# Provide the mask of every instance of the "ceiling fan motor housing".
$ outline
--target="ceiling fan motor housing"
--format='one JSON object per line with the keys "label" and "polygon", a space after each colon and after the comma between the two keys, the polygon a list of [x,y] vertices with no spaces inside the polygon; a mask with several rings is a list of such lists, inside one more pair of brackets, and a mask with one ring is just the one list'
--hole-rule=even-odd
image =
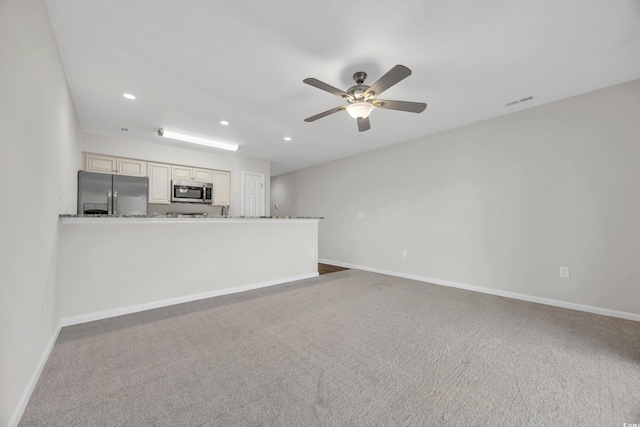
{"label": "ceiling fan motor housing", "polygon": [[365,72],[361,71],[354,73],[353,78],[355,82],[359,85],[362,85],[366,79],[367,78],[367,74]]}
{"label": "ceiling fan motor housing", "polygon": [[351,87],[346,91],[351,97],[346,100],[351,103],[365,100],[365,93],[369,86],[367,85],[359,84]]}

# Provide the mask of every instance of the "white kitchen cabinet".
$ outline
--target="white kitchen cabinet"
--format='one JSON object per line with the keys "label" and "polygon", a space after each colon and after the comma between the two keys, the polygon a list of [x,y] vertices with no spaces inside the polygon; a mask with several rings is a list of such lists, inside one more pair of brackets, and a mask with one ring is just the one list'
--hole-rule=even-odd
{"label": "white kitchen cabinet", "polygon": [[117,165],[117,169],[116,173],[120,175],[139,176],[147,176],[147,162],[135,160],[127,159],[117,158],[116,165]]}
{"label": "white kitchen cabinet", "polygon": [[132,176],[146,176],[146,162],[137,160],[94,154],[85,154],[85,171],[101,173],[116,174]]}
{"label": "white kitchen cabinet", "polygon": [[213,183],[213,172],[212,170],[173,165],[171,168],[172,170],[172,179],[179,180],[183,180],[187,181],[190,180],[194,181],[201,182]]}
{"label": "white kitchen cabinet", "polygon": [[171,179],[180,180],[191,180],[192,178],[192,170],[193,168],[181,166],[171,166]]}
{"label": "white kitchen cabinet", "polygon": [[171,165],[166,164],[148,163],[147,172],[149,180],[149,194],[148,203],[167,204],[171,203],[171,179],[172,169]]}
{"label": "white kitchen cabinet", "polygon": [[213,191],[213,205],[222,205],[226,206],[230,205],[230,172],[224,171],[213,171],[214,186]]}
{"label": "white kitchen cabinet", "polygon": [[194,180],[199,182],[214,183],[213,172],[212,170],[205,169],[193,168],[193,174]]}
{"label": "white kitchen cabinet", "polygon": [[148,188],[148,202],[155,204],[171,204],[171,180],[177,180],[203,182],[214,184],[213,205],[224,206],[230,205],[230,172],[185,166],[151,162],[133,159],[90,153],[83,153],[85,160],[85,170],[91,172],[136,176],[145,176],[149,177]]}
{"label": "white kitchen cabinet", "polygon": [[112,174],[116,173],[117,167],[117,158],[115,157],[101,155],[91,154],[86,154],[85,159],[85,170],[90,172],[105,173]]}

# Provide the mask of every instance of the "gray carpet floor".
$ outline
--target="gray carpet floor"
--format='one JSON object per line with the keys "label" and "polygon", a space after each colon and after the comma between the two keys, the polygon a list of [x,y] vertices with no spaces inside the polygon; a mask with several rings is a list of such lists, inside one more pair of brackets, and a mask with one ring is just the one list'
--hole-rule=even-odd
{"label": "gray carpet floor", "polygon": [[617,426],[640,422],[640,323],[535,304],[350,269],[317,278],[63,328],[19,425],[24,426]]}

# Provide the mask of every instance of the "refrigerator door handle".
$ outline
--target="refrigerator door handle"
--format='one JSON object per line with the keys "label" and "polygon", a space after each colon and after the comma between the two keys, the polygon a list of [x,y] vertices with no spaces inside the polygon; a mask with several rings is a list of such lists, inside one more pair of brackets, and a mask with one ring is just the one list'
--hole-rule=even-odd
{"label": "refrigerator door handle", "polygon": [[114,191],[113,200],[113,214],[116,215],[117,215],[117,191]]}
{"label": "refrigerator door handle", "polygon": [[108,191],[107,196],[107,212],[109,215],[112,214],[112,191]]}

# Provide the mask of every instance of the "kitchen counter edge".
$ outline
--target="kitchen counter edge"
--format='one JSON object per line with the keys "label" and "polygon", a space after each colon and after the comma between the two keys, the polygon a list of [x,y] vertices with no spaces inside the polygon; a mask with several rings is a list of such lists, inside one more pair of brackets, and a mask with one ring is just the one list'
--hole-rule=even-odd
{"label": "kitchen counter edge", "polygon": [[163,222],[167,223],[184,222],[222,222],[245,221],[265,221],[269,222],[278,221],[317,221],[325,218],[321,217],[276,216],[259,216],[255,217],[249,216],[206,216],[182,217],[171,215],[89,215],[67,214],[60,214],[59,219],[64,223],[112,223],[135,222]]}

